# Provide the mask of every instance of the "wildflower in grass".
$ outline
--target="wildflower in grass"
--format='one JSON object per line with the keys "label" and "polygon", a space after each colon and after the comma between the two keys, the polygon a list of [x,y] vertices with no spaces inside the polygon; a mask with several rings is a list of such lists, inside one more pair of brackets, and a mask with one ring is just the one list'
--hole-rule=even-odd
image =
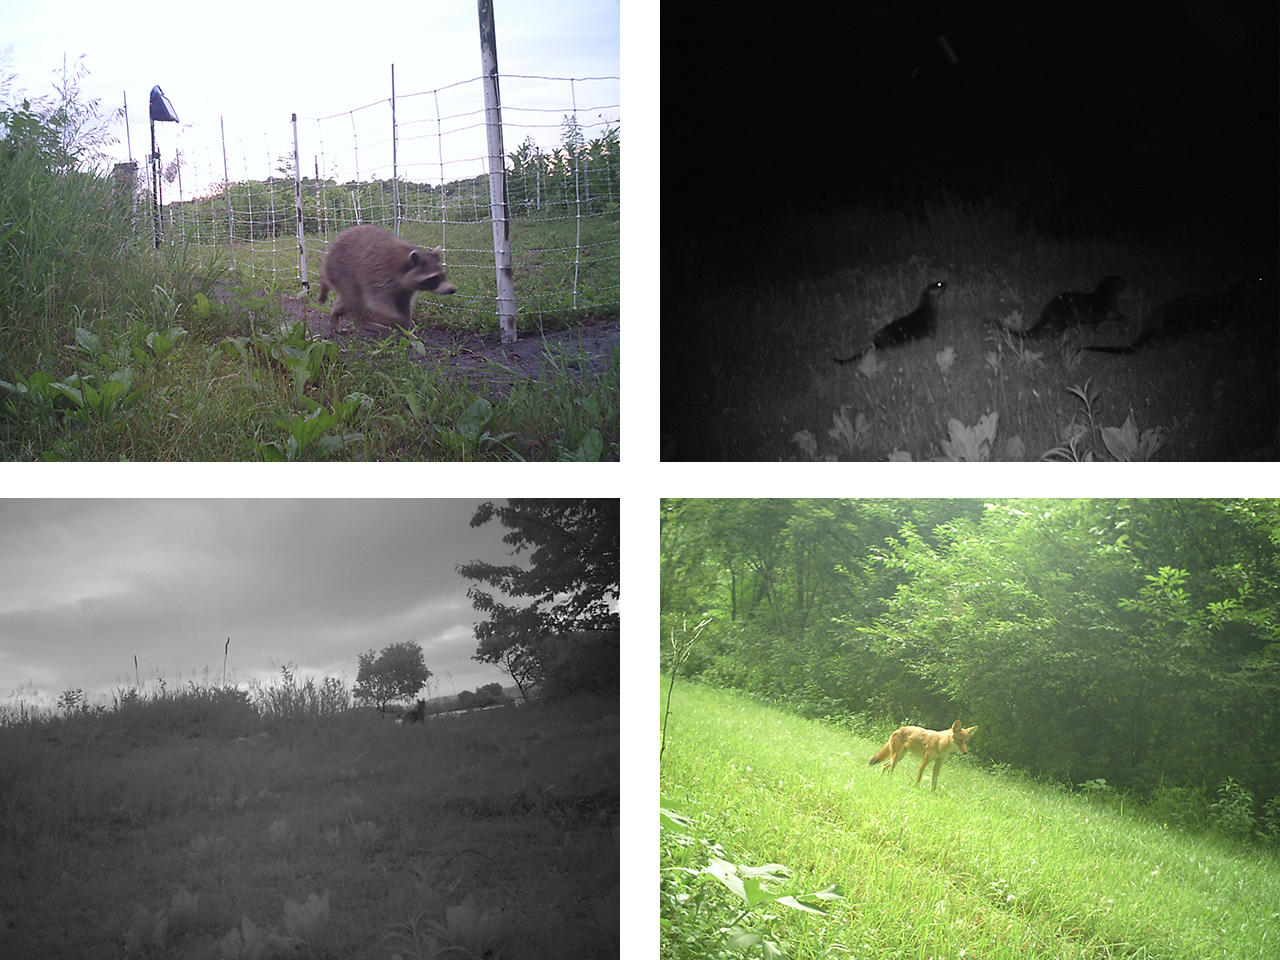
{"label": "wildflower in grass", "polygon": [[152,914],[145,905],[135,904],[133,912],[133,922],[125,934],[125,944],[126,954],[130,956],[138,955],[151,948],[164,948],[168,939],[168,925],[165,911],[161,909]]}
{"label": "wildflower in grass", "polygon": [[194,859],[199,859],[212,853],[217,846],[225,841],[225,838],[212,835],[199,834],[187,844],[187,855]]}
{"label": "wildflower in grass", "polygon": [[253,960],[266,956],[267,949],[272,939],[266,930],[253,924],[247,915],[242,915],[240,930],[234,928],[218,941],[218,956],[224,960]]}
{"label": "wildflower in grass", "polygon": [[284,905],[285,928],[288,935],[296,940],[314,941],[323,931],[329,919],[329,893],[327,890],[322,898],[312,893],[303,905],[286,899]]}
{"label": "wildflower in grass", "polygon": [[462,904],[446,908],[446,920],[444,924],[432,923],[431,927],[442,940],[477,957],[505,957],[505,942],[512,930],[506,913],[500,907],[481,911],[472,895],[468,895]]}
{"label": "wildflower in grass", "polygon": [[176,935],[191,924],[197,914],[199,895],[190,893],[184,886],[180,886],[173,896],[168,913],[171,929]]}

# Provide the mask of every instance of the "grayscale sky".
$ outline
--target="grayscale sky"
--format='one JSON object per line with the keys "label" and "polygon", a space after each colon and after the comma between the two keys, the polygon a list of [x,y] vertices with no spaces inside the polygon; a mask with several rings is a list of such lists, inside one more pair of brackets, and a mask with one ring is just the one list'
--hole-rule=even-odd
{"label": "grayscale sky", "polygon": [[[17,75],[11,94],[48,95],[66,57],[70,67],[82,53],[91,75],[80,84],[86,99],[99,99],[105,111],[118,109],[127,93],[133,159],[143,163],[149,149],[148,96],[153,85],[160,85],[178,114],[179,123],[157,123],[157,143],[165,163],[178,145],[197,163],[212,164],[217,179],[223,179],[220,118],[225,120],[231,180],[263,179],[273,171],[255,168],[292,149],[291,113],[300,115],[300,150],[307,175],[313,155],[351,148],[352,123],[334,125],[322,151],[315,119],[390,100],[390,65],[395,64],[401,164],[438,162],[435,130],[403,125],[436,108],[430,97],[404,99],[410,94],[436,90],[481,76],[477,5],[473,0],[457,3],[298,5],[229,0],[210,8],[166,16],[166,5],[127,9],[91,0],[53,0],[37,3],[0,2],[0,52],[12,46],[0,69]],[[620,5],[618,0],[496,0],[494,7],[500,74],[550,77],[620,77]],[[572,112],[573,96],[567,84],[546,85],[512,79],[503,83],[504,123],[511,125],[520,106],[548,106],[553,112],[528,120],[550,125],[539,145],[556,145],[562,113]],[[468,120],[457,125],[473,129],[473,139],[447,142],[448,180],[480,174],[485,152],[482,112],[477,125]],[[385,120],[385,130],[361,132],[359,178],[368,180],[384,152],[389,164],[390,107],[372,112]],[[620,103],[616,83],[579,88],[578,108]],[[470,84],[461,100],[443,99],[442,116],[484,108],[481,87]],[[123,121],[114,129],[121,142],[109,151],[117,161],[129,158]],[[524,130],[506,132],[508,153],[524,139]],[[329,171],[342,180],[354,179],[354,170]],[[184,173],[186,193],[192,192],[192,177]],[[656,59],[656,7],[652,41]],[[165,200],[178,197],[165,186]],[[616,122],[620,109],[607,111]],[[475,169],[460,165],[465,156]]]}
{"label": "grayscale sky", "polygon": [[51,705],[64,690],[80,688],[101,698],[135,684],[135,654],[144,689],[153,690],[157,676],[170,684],[221,682],[225,641],[230,638],[226,677],[244,688],[250,678],[277,681],[281,663],[297,664],[299,678],[336,676],[354,684],[358,653],[416,639],[441,695],[496,682],[512,683],[499,669],[470,659],[476,647],[472,626],[481,618],[465,595],[472,582],[458,575],[454,566],[472,561],[524,565],[526,553],[512,558],[501,537],[509,531],[495,520],[473,530],[468,524],[480,500],[179,500],[145,499],[116,500],[0,499],[0,684],[0,706],[10,702],[15,690],[29,704]]}

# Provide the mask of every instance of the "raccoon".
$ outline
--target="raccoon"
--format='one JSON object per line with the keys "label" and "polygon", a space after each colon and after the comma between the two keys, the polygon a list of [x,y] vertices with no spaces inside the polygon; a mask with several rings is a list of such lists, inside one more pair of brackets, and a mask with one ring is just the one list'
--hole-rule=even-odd
{"label": "raccoon", "polygon": [[[936,328],[937,320],[937,299],[945,292],[946,281],[937,281],[926,287],[915,310],[904,316],[896,319],[877,331],[873,338],[872,345],[878,349],[931,336]],[[833,357],[834,363],[843,364],[858,360],[869,347],[846,358]]]}
{"label": "raccoon", "polygon": [[457,288],[448,282],[441,260],[442,248],[424,249],[415,246],[376,225],[362,225],[345,230],[334,239],[322,263],[319,302],[324,303],[331,289],[338,294],[330,314],[336,331],[342,314],[348,314],[364,331],[385,333],[391,326],[412,329],[412,301],[417,291],[430,291],[441,295],[454,294]]}
{"label": "raccoon", "polygon": [[1094,329],[1103,320],[1119,320],[1123,318],[1117,304],[1119,294],[1127,288],[1124,278],[1117,276],[1107,276],[1102,279],[1092,293],[1070,291],[1059,294],[1045,306],[1036,324],[1025,333],[1033,337],[1064,332],[1069,326],[1085,324]]}

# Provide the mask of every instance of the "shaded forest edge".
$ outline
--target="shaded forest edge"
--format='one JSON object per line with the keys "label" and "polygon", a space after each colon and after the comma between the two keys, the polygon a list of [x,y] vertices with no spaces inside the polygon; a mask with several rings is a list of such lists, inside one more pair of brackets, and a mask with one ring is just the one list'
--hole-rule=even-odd
{"label": "shaded forest edge", "polygon": [[1271,747],[1280,701],[1280,633],[1276,624],[1280,504],[1272,500],[664,500],[662,507],[662,666],[683,678],[741,692],[800,714],[845,726],[874,740],[904,722],[942,730],[958,718],[981,727],[972,745],[980,760],[1099,794],[1145,800],[1169,822],[1274,842],[1280,839],[1280,776]]}

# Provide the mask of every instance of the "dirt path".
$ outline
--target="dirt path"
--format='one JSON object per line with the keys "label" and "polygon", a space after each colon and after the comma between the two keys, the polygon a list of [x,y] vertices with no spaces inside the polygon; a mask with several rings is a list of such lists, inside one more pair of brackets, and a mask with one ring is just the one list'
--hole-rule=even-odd
{"label": "dirt path", "polygon": [[[520,379],[540,379],[548,366],[558,370],[562,366],[589,380],[601,376],[610,369],[613,353],[620,349],[620,321],[585,319],[568,328],[539,333],[522,331],[516,343],[503,345],[498,330],[478,334],[444,326],[416,326],[413,333],[427,348],[421,362],[432,364],[446,363],[470,380],[485,379],[504,393]],[[387,337],[403,335],[395,331],[382,336],[355,331],[345,322],[342,330],[335,332],[327,309],[306,298],[282,295],[283,322],[289,324],[304,318],[312,334],[334,340],[346,352]],[[216,281],[210,297],[226,304],[242,295],[265,296],[261,289],[253,293]]]}
{"label": "dirt path", "polygon": [[[444,358],[451,367],[468,376],[483,375],[492,383],[513,385],[518,378],[539,379],[549,363],[554,368],[564,366],[591,380],[609,370],[613,352],[620,349],[620,321],[588,319],[566,329],[537,334],[522,331],[516,343],[503,345],[499,330],[479,334],[448,327],[416,326],[412,333],[427,346],[423,363],[439,363]],[[328,311],[304,299],[284,296],[283,306],[290,323],[304,317],[312,334],[335,340],[346,348],[401,334],[397,330],[381,336],[355,331],[346,322],[341,330],[335,332]]]}

